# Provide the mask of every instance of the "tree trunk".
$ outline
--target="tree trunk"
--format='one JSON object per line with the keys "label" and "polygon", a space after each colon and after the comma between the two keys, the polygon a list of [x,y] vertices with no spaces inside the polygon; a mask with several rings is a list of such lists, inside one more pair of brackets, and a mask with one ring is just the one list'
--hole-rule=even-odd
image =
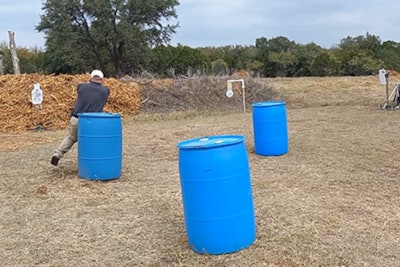
{"label": "tree trunk", "polygon": [[14,32],[10,31],[8,31],[9,35],[9,43],[12,60],[14,70],[14,74],[16,75],[20,75],[19,59],[18,58],[16,50],[15,40],[14,36]]}
{"label": "tree trunk", "polygon": [[0,55],[0,75],[4,75],[3,59],[3,55]]}

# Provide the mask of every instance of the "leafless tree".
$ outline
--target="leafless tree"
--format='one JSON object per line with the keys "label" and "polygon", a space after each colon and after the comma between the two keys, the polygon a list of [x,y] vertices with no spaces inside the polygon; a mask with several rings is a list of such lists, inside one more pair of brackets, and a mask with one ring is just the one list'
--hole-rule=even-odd
{"label": "leafless tree", "polygon": [[19,59],[18,58],[16,50],[15,40],[15,36],[14,32],[10,31],[8,31],[9,35],[9,43],[12,60],[14,70],[14,74],[16,75],[20,75]]}

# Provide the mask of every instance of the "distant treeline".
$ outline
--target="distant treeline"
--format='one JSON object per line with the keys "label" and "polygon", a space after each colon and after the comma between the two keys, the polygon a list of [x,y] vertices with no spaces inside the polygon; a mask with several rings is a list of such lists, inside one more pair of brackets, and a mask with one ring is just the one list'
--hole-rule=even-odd
{"label": "distant treeline", "polygon": [[[264,37],[256,39],[254,45],[243,46],[201,47],[194,48],[183,45],[172,46],[168,44],[179,26],[174,20],[178,18],[176,7],[180,4],[178,0],[126,1],[92,0],[88,2],[61,0],[57,1],[45,1],[42,8],[43,12],[40,22],[36,27],[37,31],[43,33],[45,38],[45,50],[34,48],[19,48],[17,52],[21,73],[66,74],[75,74],[86,73],[95,68],[101,69],[106,75],[118,78],[126,75],[135,76],[150,75],[160,77],[173,77],[203,75],[228,75],[243,69],[255,77],[281,77],[315,76],[370,75],[382,68],[400,71],[400,44],[392,41],[382,42],[379,37],[368,33],[364,36],[346,37],[335,47],[324,48],[315,43],[299,44],[283,36],[268,39]],[[12,73],[13,69],[10,52],[5,41],[0,47],[0,52],[3,56],[4,73]]]}
{"label": "distant treeline", "polygon": [[[112,62],[105,62],[101,67],[109,76],[120,77],[126,75],[136,76],[149,75],[156,77],[172,77],[202,75],[228,75],[243,69],[255,77],[289,77],[312,76],[356,76],[376,74],[380,68],[400,71],[400,43],[389,41],[382,42],[378,36],[367,33],[365,36],[349,37],[342,39],[337,46],[330,48],[324,48],[314,43],[305,44],[298,44],[282,36],[270,39],[262,37],[256,40],[255,45],[243,46],[230,46],[193,48],[182,45],[173,46],[169,45],[159,45],[145,51],[139,59],[140,53],[135,52],[136,62],[125,62],[122,58],[118,70]],[[94,63],[75,61],[63,61],[63,55],[56,51],[36,48],[18,48],[17,53],[19,60],[21,73],[32,73],[55,74],[64,73],[73,74],[86,72],[98,65]],[[0,45],[0,52],[3,56],[4,74],[12,73],[13,69],[10,51],[5,42]],[[74,53],[79,54],[79,48]]]}

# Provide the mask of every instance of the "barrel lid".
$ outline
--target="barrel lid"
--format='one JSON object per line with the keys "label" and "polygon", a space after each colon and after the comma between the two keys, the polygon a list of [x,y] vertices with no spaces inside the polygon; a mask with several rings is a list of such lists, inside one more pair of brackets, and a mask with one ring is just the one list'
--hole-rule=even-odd
{"label": "barrel lid", "polygon": [[253,103],[252,106],[255,107],[268,107],[272,106],[285,105],[285,102],[283,101],[264,101],[266,102],[261,102]]}
{"label": "barrel lid", "polygon": [[88,112],[84,113],[78,113],[78,117],[98,117],[102,118],[117,117],[121,117],[121,114],[119,113],[101,112]]}
{"label": "barrel lid", "polygon": [[178,148],[185,149],[206,148],[210,148],[214,147],[230,145],[242,142],[245,140],[245,137],[240,135],[220,135],[216,136],[206,136],[182,141],[177,144]]}

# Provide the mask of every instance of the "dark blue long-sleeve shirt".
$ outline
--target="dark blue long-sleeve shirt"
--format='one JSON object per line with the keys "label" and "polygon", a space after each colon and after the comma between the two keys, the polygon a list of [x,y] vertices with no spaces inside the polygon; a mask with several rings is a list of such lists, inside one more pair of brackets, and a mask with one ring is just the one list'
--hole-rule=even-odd
{"label": "dark blue long-sleeve shirt", "polygon": [[108,87],[102,85],[102,84],[91,81],[87,83],[82,83],[78,84],[78,96],[77,101],[71,115],[77,117],[78,113],[95,112],[103,112],[103,109],[107,101],[110,91]]}

